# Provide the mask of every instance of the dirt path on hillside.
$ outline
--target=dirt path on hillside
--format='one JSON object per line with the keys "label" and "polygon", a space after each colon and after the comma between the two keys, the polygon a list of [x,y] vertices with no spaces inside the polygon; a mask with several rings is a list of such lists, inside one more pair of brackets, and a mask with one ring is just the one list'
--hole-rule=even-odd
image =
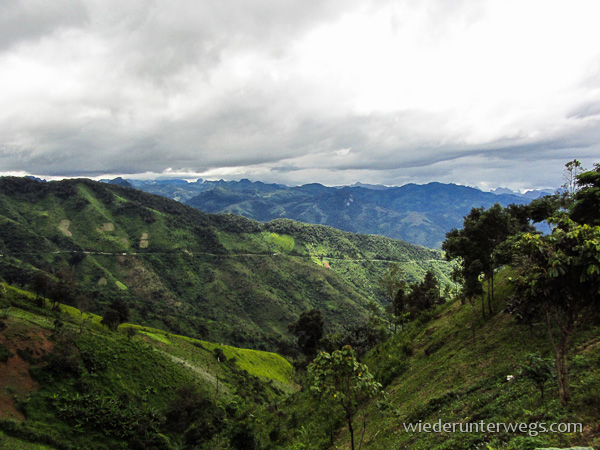
{"label": "dirt path on hillside", "polygon": [[[215,376],[204,369],[189,362],[185,360],[169,354],[165,352],[160,352],[175,362],[178,363],[191,370],[198,375],[203,378],[215,387],[216,390],[217,384],[217,379]],[[219,391],[227,394],[228,390],[225,386],[221,380],[219,383]]]}
{"label": "dirt path on hillside", "polygon": [[[191,256],[197,255],[210,256],[217,258],[255,257],[263,257],[268,258],[284,256],[288,256],[292,258],[311,259],[315,256],[294,255],[290,255],[275,253],[241,253],[217,254],[206,252],[191,252],[187,250],[182,250],[178,252],[116,252],[84,251],[80,252],[87,255],[116,256],[129,256],[162,255],[185,254]],[[442,259],[417,259],[399,260],[375,258],[340,258],[324,256],[328,261],[370,262],[408,263],[413,263],[434,262],[446,264],[450,264],[453,262]],[[33,255],[42,254],[45,252],[21,252],[17,253],[10,253],[16,255],[22,254],[25,255]],[[68,250],[59,250],[50,253],[56,254],[65,253],[79,253]],[[316,256],[321,259],[323,256]]]}

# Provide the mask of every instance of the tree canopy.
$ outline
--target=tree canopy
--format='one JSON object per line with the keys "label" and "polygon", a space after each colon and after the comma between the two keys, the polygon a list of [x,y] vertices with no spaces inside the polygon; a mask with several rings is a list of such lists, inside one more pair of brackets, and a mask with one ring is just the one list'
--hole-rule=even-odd
{"label": "tree canopy", "polygon": [[308,357],[313,356],[316,354],[320,341],[324,333],[324,323],[321,312],[317,309],[313,309],[303,313],[299,316],[298,320],[290,324],[288,328],[291,333],[297,337],[300,350]]}
{"label": "tree canopy", "polygon": [[521,271],[515,282],[518,299],[529,312],[545,319],[551,344],[556,356],[556,365],[561,403],[566,404],[570,399],[570,394],[567,365],[567,355],[571,336],[577,323],[584,317],[592,317],[598,315],[600,303],[600,227],[576,223],[565,215],[554,220],[555,227],[551,235],[544,235],[525,233],[515,246],[515,252],[520,256],[518,260]]}
{"label": "tree canopy", "polygon": [[[355,441],[353,419],[361,404],[366,401],[382,394],[382,385],[376,381],[365,364],[358,362],[351,346],[348,345],[331,353],[321,352],[309,367],[308,371],[311,384],[311,391],[321,397],[332,399],[340,406],[348,427],[351,437],[351,449],[355,450]],[[364,416],[362,435],[363,437],[367,422]],[[359,450],[362,443],[362,437],[358,446]]]}

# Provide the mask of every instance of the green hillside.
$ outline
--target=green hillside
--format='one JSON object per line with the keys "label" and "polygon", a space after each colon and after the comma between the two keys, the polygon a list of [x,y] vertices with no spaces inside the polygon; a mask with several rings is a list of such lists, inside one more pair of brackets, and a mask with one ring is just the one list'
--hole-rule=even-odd
{"label": "green hillside", "polygon": [[421,279],[427,269],[433,269],[442,282],[448,282],[449,265],[439,252],[387,238],[342,232],[329,227],[308,225],[282,219],[265,224],[234,215],[210,215],[171,200],[124,187],[85,180],[68,180],[44,183],[28,179],[6,177],[0,180],[0,275],[9,282],[29,286],[40,270],[56,281],[60,271],[73,271],[75,278],[73,293],[64,302],[75,305],[80,296],[88,298],[90,312],[102,314],[114,298],[123,298],[130,308],[132,320],[138,323],[194,337],[246,347],[275,350],[288,335],[287,326],[303,311],[319,307],[331,329],[363,320],[369,300],[382,301],[376,282],[392,260],[400,263],[408,282]]}
{"label": "green hillside", "polygon": [[[114,333],[99,324],[100,317],[86,314],[67,305],[54,312],[48,300],[38,300],[34,294],[2,283],[0,287],[0,442],[6,449],[102,449],[125,448],[169,449],[184,448],[219,449],[349,449],[348,430],[332,413],[329,403],[311,395],[307,378],[293,372],[290,363],[275,354],[202,341],[141,325],[124,324]],[[543,358],[552,359],[544,323],[534,323],[532,328],[518,324],[502,309],[512,290],[507,278],[514,275],[507,268],[497,277],[495,314],[483,320],[478,302],[474,307],[454,300],[421,315],[398,333],[369,352],[362,360],[389,394],[388,407],[380,412],[374,404],[359,411],[354,421],[359,425],[364,412],[370,412],[362,449],[442,449],[533,450],[539,448],[580,446],[597,448],[600,443],[600,425],[597,412],[600,401],[600,323],[581,328],[574,336],[569,361],[573,399],[567,407],[560,406],[554,379],[547,382],[543,402],[537,387],[521,373],[521,365],[527,362],[528,353],[538,352]],[[407,431],[404,425],[424,423],[476,424],[483,423],[525,424],[529,431],[492,433],[475,431],[448,433]],[[582,423],[582,432],[538,433],[540,423]]]}
{"label": "green hillside", "polygon": [[[482,320],[480,308],[454,301],[440,307],[410,324],[405,330],[370,351],[364,360],[377,380],[381,381],[389,395],[390,408],[383,414],[372,405],[369,412],[369,421],[362,448],[366,450],[408,449],[440,449],[533,450],[539,448],[564,448],[576,446],[600,448],[600,418],[597,413],[600,400],[600,324],[580,328],[574,339],[569,363],[573,400],[566,408],[560,404],[555,380],[547,381],[543,403],[539,389],[521,373],[521,365],[527,363],[527,355],[536,352],[553,364],[553,353],[547,337],[545,323],[535,323],[533,328],[516,324],[514,318],[503,311],[504,301],[512,291],[506,280],[508,274],[505,270],[498,281],[496,315]],[[283,437],[274,448],[309,448],[320,449],[349,448],[349,433],[343,422],[331,422],[331,409],[305,391],[291,396],[281,407],[286,413],[276,419],[284,426]],[[527,424],[525,432],[470,432],[416,432],[404,427],[413,424],[436,424],[440,422],[466,426],[481,423]],[[582,423],[582,432],[541,432],[541,425]],[[365,412],[364,407],[355,419],[357,429]],[[331,426],[336,430],[331,441]]]}
{"label": "green hillside", "polygon": [[0,288],[0,448],[21,449],[104,449],[127,448],[173,449],[177,445],[200,445],[211,441],[212,436],[221,433],[234,436],[246,416],[259,405],[275,402],[286,393],[297,389],[291,378],[292,365],[276,354],[213,344],[126,323],[115,333],[98,324],[98,317],[89,317],[74,308],[64,307],[57,311],[52,310],[48,301],[40,301],[32,294],[1,283]]}

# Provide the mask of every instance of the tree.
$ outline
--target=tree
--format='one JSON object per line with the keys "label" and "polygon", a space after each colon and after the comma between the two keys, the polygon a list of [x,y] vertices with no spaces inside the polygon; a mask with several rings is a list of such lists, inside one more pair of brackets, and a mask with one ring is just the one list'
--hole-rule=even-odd
{"label": "tree", "polygon": [[571,398],[567,360],[571,336],[576,326],[585,318],[590,319],[599,315],[600,297],[600,226],[581,225],[574,222],[565,215],[552,221],[556,225],[551,235],[543,236],[527,233],[515,244],[515,251],[520,257],[521,274],[514,280],[518,298],[528,310],[545,319],[549,340],[555,355],[555,362],[559,392],[561,403],[565,406]]}
{"label": "tree", "polygon": [[49,297],[53,304],[53,309],[56,311],[61,303],[72,305],[74,302],[75,294],[77,287],[76,276],[74,270],[69,267],[64,263],[59,269],[56,274],[57,282],[50,282],[49,287]]}
{"label": "tree", "polygon": [[532,200],[528,206],[528,211],[530,219],[535,223],[543,222],[556,215],[561,208],[561,200],[559,194],[555,194],[551,195],[548,195]]}
{"label": "tree", "polygon": [[407,305],[410,312],[411,316],[416,316],[420,312],[431,308],[439,304],[443,303],[443,299],[440,294],[440,289],[438,281],[433,272],[434,271],[428,270],[422,282],[413,284],[411,286],[411,292],[407,295],[406,300]]}
{"label": "tree", "polygon": [[51,285],[51,281],[46,275],[43,271],[39,270],[35,272],[32,278],[32,287],[36,295],[36,299],[42,297],[47,297],[47,293]]}
{"label": "tree", "polygon": [[530,353],[526,355],[526,361],[520,365],[520,376],[532,382],[540,391],[542,405],[544,402],[544,394],[545,386],[553,377],[551,362],[541,357],[539,353]]}
{"label": "tree", "polygon": [[379,279],[379,285],[388,304],[386,310],[390,319],[389,321],[393,326],[393,332],[396,333],[398,324],[402,324],[404,318],[405,308],[405,295],[406,283],[402,280],[403,276],[402,271],[397,263],[391,263],[384,275]]}
{"label": "tree", "polygon": [[582,166],[581,162],[575,159],[565,164],[565,168],[564,177],[565,182],[562,186],[570,197],[573,197],[579,189],[577,180],[580,173],[586,170]]}
{"label": "tree", "polygon": [[586,223],[592,225],[600,225],[600,164],[596,163],[593,170],[581,173],[577,177],[577,185],[579,189],[575,194],[571,212],[571,218],[580,223]]}
{"label": "tree", "polygon": [[102,319],[101,323],[107,326],[111,331],[116,331],[121,323],[127,322],[129,319],[129,309],[127,305],[121,298],[117,298],[110,304]]}
{"label": "tree", "polygon": [[460,261],[465,281],[473,285],[481,273],[477,274],[472,269],[474,262],[478,260],[488,285],[487,293],[489,314],[492,314],[492,303],[494,296],[494,272],[501,265],[502,261],[496,257],[495,251],[508,237],[523,231],[528,231],[530,227],[522,218],[520,208],[512,208],[512,212],[496,203],[487,210],[483,208],[473,208],[464,220],[463,229],[459,230],[455,229],[446,234],[446,239],[442,245],[442,249],[446,252],[446,258],[450,260],[456,259]]}
{"label": "tree", "polygon": [[365,354],[369,350],[376,346],[383,339],[379,329],[374,328],[370,320],[363,320],[350,325],[344,325],[341,330],[325,336],[322,341],[323,347],[327,352],[332,352],[349,344],[358,356]]}
{"label": "tree", "polygon": [[404,285],[397,290],[396,294],[393,299],[391,304],[386,307],[389,316],[391,317],[394,328],[393,332],[396,333],[398,324],[401,328],[402,329],[405,322],[407,321],[410,314],[407,310],[407,296],[406,291]]}
{"label": "tree", "polygon": [[308,357],[312,357],[316,354],[319,344],[324,332],[324,323],[321,312],[315,309],[302,313],[298,319],[287,327],[291,333],[297,337],[300,350]]}
{"label": "tree", "polygon": [[[308,372],[311,385],[310,390],[320,397],[332,399],[339,405],[342,414],[347,423],[351,441],[351,449],[355,450],[355,437],[353,419],[361,404],[379,396],[383,396],[382,385],[374,380],[366,365],[358,362],[354,354],[352,347],[348,345],[331,353],[321,352],[309,367]],[[368,413],[365,407],[363,418],[361,437],[358,448],[360,450],[367,425]]]}
{"label": "tree", "polygon": [[83,295],[79,295],[76,300],[76,306],[80,312],[81,319],[79,332],[82,333],[85,326],[87,322],[91,322],[92,317],[89,313],[92,306],[92,302],[88,297]]}

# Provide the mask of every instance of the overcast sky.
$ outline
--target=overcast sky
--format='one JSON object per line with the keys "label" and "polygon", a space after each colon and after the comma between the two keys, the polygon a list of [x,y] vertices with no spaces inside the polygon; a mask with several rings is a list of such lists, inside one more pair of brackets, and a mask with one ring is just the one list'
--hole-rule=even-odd
{"label": "overcast sky", "polygon": [[436,181],[475,185],[485,189],[504,185],[515,189],[560,186],[565,162],[577,157],[589,168],[600,159],[600,4],[598,0],[233,0],[1,0],[0,5],[0,173],[26,173],[44,176],[174,176],[257,180],[295,184],[318,182],[329,185],[359,182],[395,185]]}

